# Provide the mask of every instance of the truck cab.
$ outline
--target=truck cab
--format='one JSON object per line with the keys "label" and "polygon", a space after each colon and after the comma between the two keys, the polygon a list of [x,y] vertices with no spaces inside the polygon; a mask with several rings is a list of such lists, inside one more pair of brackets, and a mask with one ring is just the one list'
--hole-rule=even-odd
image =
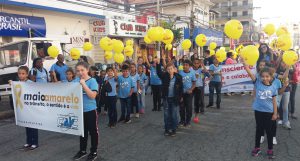
{"label": "truck cab", "polygon": [[48,71],[51,67],[57,60],[54,58],[49,57],[47,50],[49,46],[55,45],[59,50],[59,54],[63,54],[60,41],[56,40],[53,40],[45,38],[31,38],[19,41],[6,44],[0,46],[0,95],[11,95],[11,89],[8,84],[8,80],[16,80],[17,76],[17,70],[19,66],[28,66],[30,70],[34,59],[39,57],[43,59],[44,68]]}

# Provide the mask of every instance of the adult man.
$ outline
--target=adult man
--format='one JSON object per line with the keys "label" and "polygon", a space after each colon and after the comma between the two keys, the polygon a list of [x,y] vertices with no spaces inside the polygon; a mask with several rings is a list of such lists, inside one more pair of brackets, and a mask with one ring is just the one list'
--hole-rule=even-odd
{"label": "adult man", "polygon": [[60,53],[57,57],[57,62],[51,66],[50,72],[51,78],[53,82],[62,81],[62,82],[67,81],[66,76],[66,71],[69,67],[65,64],[64,63],[64,56],[61,54]]}

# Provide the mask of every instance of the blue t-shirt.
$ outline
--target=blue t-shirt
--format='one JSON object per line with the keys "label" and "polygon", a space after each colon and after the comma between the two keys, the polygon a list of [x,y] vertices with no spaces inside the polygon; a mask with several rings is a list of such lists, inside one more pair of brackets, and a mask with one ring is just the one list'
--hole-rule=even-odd
{"label": "blue t-shirt", "polygon": [[36,76],[35,74],[36,78],[36,82],[45,83],[49,82],[48,81],[48,74],[46,70],[46,69],[43,68],[42,71],[38,70],[39,69],[32,68],[31,72],[30,70],[31,74],[31,75],[35,75],[33,74],[35,70],[36,72]]}
{"label": "blue t-shirt", "polygon": [[135,75],[130,75],[132,79],[134,87],[133,93],[137,93],[137,84],[139,83],[140,79],[140,78],[138,73],[135,73]]}
{"label": "blue t-shirt", "polygon": [[261,80],[256,79],[254,86],[256,90],[256,94],[254,102],[252,106],[254,110],[262,112],[266,112],[273,113],[273,97],[276,97],[278,90],[276,84],[274,83],[268,86],[263,84]]}
{"label": "blue t-shirt", "polygon": [[157,72],[155,67],[151,66],[150,69],[150,84],[153,85],[161,85],[162,83],[160,78],[158,77]]}
{"label": "blue t-shirt", "polygon": [[176,79],[175,75],[170,81],[169,87],[168,90],[168,97],[174,97],[174,93],[175,95],[174,91],[175,93],[174,88],[174,87]]}
{"label": "blue t-shirt", "polygon": [[118,97],[121,98],[128,98],[130,93],[131,88],[134,88],[134,86],[132,78],[130,76],[126,77],[124,77],[121,75],[119,76],[118,77],[118,83],[119,87],[118,92]]}
{"label": "blue t-shirt", "polygon": [[[83,111],[86,112],[94,110],[97,108],[96,99],[89,98],[85,91],[83,89]],[[98,84],[96,80],[93,78],[89,78],[91,79],[86,80],[86,82],[85,82],[87,86],[88,86],[90,90],[98,92]]]}
{"label": "blue t-shirt", "polygon": [[209,77],[209,74],[207,73],[203,73],[203,70],[200,68],[196,70],[194,68],[193,70],[195,74],[196,80],[196,87],[202,87],[203,85],[203,80],[205,77]]}
{"label": "blue t-shirt", "polygon": [[140,86],[141,89],[144,89],[145,87],[145,81],[147,80],[147,76],[143,73],[141,74],[139,74]]}
{"label": "blue t-shirt", "polygon": [[50,71],[52,71],[59,75],[59,78],[56,78],[60,81],[62,81],[67,80],[66,76],[66,72],[69,67],[67,65],[63,64],[62,66],[58,65],[58,63],[56,63],[51,66]]}
{"label": "blue t-shirt", "polygon": [[109,78],[107,75],[104,79],[104,81],[107,81],[107,79],[110,84],[112,88],[112,91],[107,94],[107,96],[116,96],[117,93],[116,92],[117,80],[116,82],[115,77]]}
{"label": "blue t-shirt", "polygon": [[[222,66],[221,65],[217,66],[216,66],[213,64],[212,63],[209,67],[210,68],[208,69],[214,73],[218,73],[222,71]],[[215,74],[217,75],[213,75],[212,79],[209,81],[217,82],[221,82],[222,80],[221,75],[219,74]]]}
{"label": "blue t-shirt", "polygon": [[195,73],[192,71],[187,72],[187,73],[183,71],[179,71],[179,73],[182,77],[183,85],[183,92],[186,93],[187,93],[187,92],[192,86],[194,81],[195,83],[196,81]]}

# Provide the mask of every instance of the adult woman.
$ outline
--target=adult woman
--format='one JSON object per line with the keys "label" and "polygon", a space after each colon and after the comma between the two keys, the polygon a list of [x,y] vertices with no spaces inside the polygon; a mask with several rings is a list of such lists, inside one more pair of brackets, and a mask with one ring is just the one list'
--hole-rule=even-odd
{"label": "adult woman", "polygon": [[275,60],[271,50],[267,44],[265,43],[261,43],[259,49],[259,58],[257,63],[258,65],[261,60],[265,60],[267,63],[268,64],[274,63],[272,62]]}

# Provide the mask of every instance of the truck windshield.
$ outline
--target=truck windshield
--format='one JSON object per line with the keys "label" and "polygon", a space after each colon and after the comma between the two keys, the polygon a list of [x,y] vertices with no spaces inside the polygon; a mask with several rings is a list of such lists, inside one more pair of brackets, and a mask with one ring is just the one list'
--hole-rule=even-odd
{"label": "truck windshield", "polygon": [[0,48],[0,68],[3,68],[17,66],[23,65],[26,63],[28,51],[28,42],[21,42],[19,43],[18,43],[1,47]]}

